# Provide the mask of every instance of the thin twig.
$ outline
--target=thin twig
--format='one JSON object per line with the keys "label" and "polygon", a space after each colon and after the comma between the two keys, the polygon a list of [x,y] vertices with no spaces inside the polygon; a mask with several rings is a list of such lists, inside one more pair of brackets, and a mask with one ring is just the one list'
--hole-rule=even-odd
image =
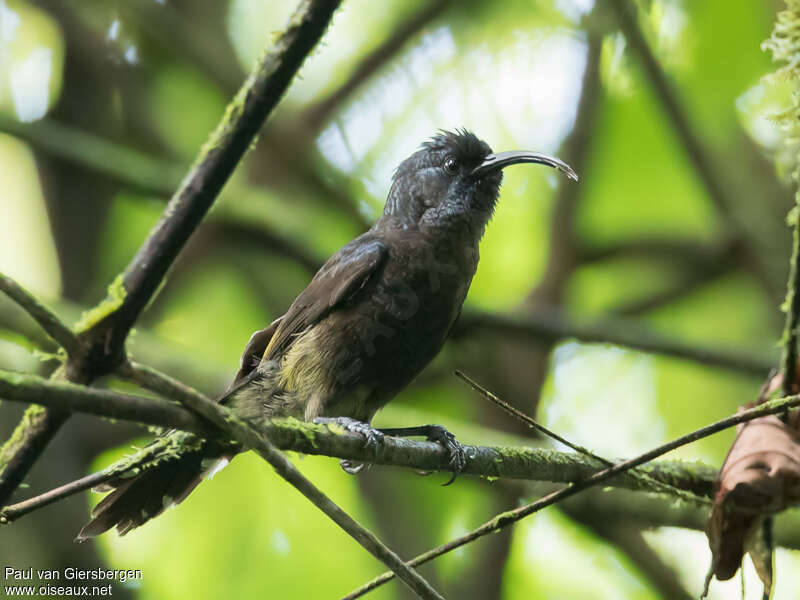
{"label": "thin twig", "polygon": [[15,504],[4,507],[0,511],[0,524],[8,524],[29,513],[88,489],[101,485],[116,475],[100,471],[53,489],[41,494]]}
{"label": "thin twig", "polygon": [[52,339],[64,349],[69,356],[76,356],[80,353],[81,345],[72,330],[61,321],[57,315],[21,286],[15,281],[6,275],[0,273],[0,289],[30,315]]}
{"label": "thin twig", "polygon": [[[767,402],[755,408],[749,409],[721,420],[662,445],[632,459],[621,462],[545,496],[534,502],[496,516],[471,532],[420,555],[408,562],[410,566],[416,567],[489,534],[496,532],[546,507],[556,503],[583,490],[608,480],[626,471],[637,467],[679,447],[709,436],[744,422],[768,415],[780,413],[790,408],[800,405],[800,394]],[[380,586],[393,578],[393,573],[384,573],[343,598],[341,600],[353,600]]]}
{"label": "thin twig", "polygon": [[454,4],[451,0],[432,0],[423,4],[421,9],[400,23],[390,36],[379,45],[357,65],[347,80],[331,94],[305,111],[302,116],[302,120],[309,126],[312,131],[317,131],[345,101],[377,72],[396,56],[403,47],[426,27],[439,18],[448,6]]}
{"label": "thin twig", "polygon": [[[125,359],[124,345],[131,328],[155,293],[178,254],[212,205],[222,188],[257,135],[262,125],[279,101],[306,57],[321,38],[341,0],[302,0],[283,32],[255,65],[210,138],[200,151],[194,165],[170,201],[159,222],[125,270],[109,288],[109,297],[91,311],[79,329],[79,339],[87,345],[85,356],[65,364],[64,375],[70,381],[88,383],[99,376],[112,373]],[[0,505],[9,498],[70,414],[31,407],[25,414],[9,440],[0,450]]]}
{"label": "thin twig", "polygon": [[244,446],[253,450],[271,465],[279,475],[287,481],[374,556],[386,565],[411,589],[422,599],[444,599],[421,576],[408,566],[401,558],[339,507],[308,479],[300,473],[288,459],[263,435],[259,433],[229,410],[169,377],[141,365],[132,364],[129,368],[130,374],[154,389],[170,390],[180,395],[181,400],[187,408],[204,417],[232,436]]}
{"label": "thin twig", "polygon": [[[522,421],[530,427],[582,454],[591,458],[606,466],[613,466],[614,463],[580,446],[574,444],[540,424],[530,417],[504,401],[460,371],[456,370],[455,375],[460,378],[481,395],[514,417]],[[678,497],[690,503],[699,504],[710,504],[710,500],[703,498],[674,486],[654,479],[646,473],[641,473],[637,470],[632,470],[629,475],[644,479],[651,490]]]}
{"label": "thin twig", "polygon": [[579,453],[590,457],[608,466],[613,465],[611,461],[601,457],[581,446],[572,443],[539,423],[532,418],[501,399],[490,391],[479,384],[460,370],[455,370],[454,375],[466,382],[471,388],[479,393],[486,399],[493,403],[512,416],[522,421],[530,427],[536,430]]}

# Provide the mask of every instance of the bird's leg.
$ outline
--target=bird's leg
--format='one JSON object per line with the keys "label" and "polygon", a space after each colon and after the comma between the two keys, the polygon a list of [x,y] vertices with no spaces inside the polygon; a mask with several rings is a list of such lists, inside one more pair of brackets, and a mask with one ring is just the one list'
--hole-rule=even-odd
{"label": "bird's leg", "polygon": [[466,465],[466,452],[463,446],[456,440],[455,436],[444,427],[440,425],[422,425],[422,426],[399,428],[381,428],[378,431],[385,435],[405,437],[418,436],[425,436],[428,441],[433,441],[444,447],[447,453],[449,466],[453,474],[450,480],[444,484],[446,486],[451,484]]}
{"label": "bird's leg", "polygon": [[[367,423],[348,417],[317,417],[312,422],[316,424],[335,424],[350,432],[358,434],[365,438],[364,448],[372,448],[376,454],[378,446],[383,440],[384,434],[381,430],[373,428]],[[363,463],[355,462],[345,459],[340,460],[341,468],[349,474],[357,474],[369,463]]]}

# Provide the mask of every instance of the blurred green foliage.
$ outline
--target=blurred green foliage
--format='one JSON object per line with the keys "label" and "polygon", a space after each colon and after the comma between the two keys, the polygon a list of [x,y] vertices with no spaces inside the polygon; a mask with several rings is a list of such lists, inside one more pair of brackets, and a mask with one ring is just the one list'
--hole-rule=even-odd
{"label": "blurred green foliage", "polygon": [[[516,309],[541,281],[548,264],[551,237],[571,233],[581,250],[600,250],[626,242],[665,239],[689,246],[720,244],[731,234],[631,49],[601,2],[589,18],[592,2],[573,0],[452,3],[328,115],[319,131],[306,131],[307,110],[335,92],[397,27],[425,7],[427,2],[348,0],[261,138],[268,147],[273,130],[286,137],[270,150],[250,152],[208,220],[227,215],[274,228],[323,259],[360,231],[360,225],[331,196],[349,197],[356,212],[371,221],[381,209],[394,166],[438,128],[469,127],[498,150],[525,148],[556,152],[573,126],[586,58],[586,26],[604,36],[601,61],[602,91],[590,108],[596,113],[574,221],[553,231],[553,211],[565,182],[542,170],[516,168],[507,173],[499,206],[481,247],[482,258],[468,304],[497,311]],[[122,539],[106,534],[99,543],[103,559],[115,568],[142,568],[145,574],[136,598],[336,598],[383,569],[253,455],[244,455],[193,494],[184,504]],[[0,0],[0,107],[21,117],[33,115],[43,93],[56,119],[61,94],[93,94],[93,89],[74,90],[63,67],[71,28],[86,27],[107,53],[96,57],[112,74],[99,80],[111,90],[110,125],[97,134],[148,151],[166,161],[188,164],[222,113],[230,92],[186,56],[153,40],[122,1],[118,10],[97,1],[69,4],[79,23],[59,24],[32,0]],[[787,247],[781,220],[790,196],[768,163],[779,137],[764,113],[784,101],[788,91],[759,81],[773,67],[759,45],[770,34],[776,3],[705,0],[650,0],[638,2],[641,28],[673,83],[695,129],[723,176],[734,203],[732,211],[758,249]],[[728,414],[755,397],[760,381],[698,365],[603,345],[583,345],[567,340],[548,354],[539,417],[566,437],[611,456],[636,453]],[[186,362],[232,374],[249,334],[281,314],[309,277],[304,268],[268,252],[199,235],[139,326],[184,352]],[[554,509],[516,526],[503,572],[502,598],[660,598],[629,556]],[[298,467],[359,520],[381,533],[391,530],[410,555],[442,543],[488,519],[498,507],[491,501],[501,484],[460,480],[449,489],[402,472],[381,473],[379,491],[341,473],[332,459],[296,459]],[[638,316],[651,328],[702,345],[727,345],[772,353],[780,332],[779,297],[739,256],[729,270]],[[15,139],[0,135],[0,269],[53,300],[61,293],[59,267],[72,257],[54,246],[54,172],[38,166],[31,149]],[[443,376],[452,365],[486,367],[496,339],[450,345],[417,384],[376,418],[383,426],[441,422],[468,442],[488,443],[492,435],[478,422],[486,412],[460,384]],[[563,305],[579,314],[600,315],[678,286],[694,263],[665,254],[614,256],[572,268],[563,289]],[[85,295],[67,300],[89,305],[128,261],[161,213],[162,200],[123,186],[105,198]],[[293,8],[293,0],[232,0],[214,30],[232,44],[233,70],[246,71]],[[701,589],[696,566],[709,560],[701,534],[670,531],[652,533],[649,543],[668,560],[674,539],[684,546],[683,560],[672,561],[693,593]],[[448,587],[488,569],[481,542],[440,560],[425,571]],[[728,432],[679,450],[680,457],[720,464],[734,432]],[[790,598],[798,580],[795,557],[782,554],[776,598]],[[19,366],[29,349],[4,335],[0,367]],[[29,69],[23,83],[13,83],[16,72],[39,51],[49,53],[48,68]],[[217,10],[211,0],[186,13],[186,28]],[[711,598],[738,597],[737,582],[713,587]],[[398,598],[405,592],[394,583],[372,594],[373,598]],[[777,252],[762,257],[782,274],[788,255]],[[507,398],[529,409],[537,405],[537,389],[529,397]],[[91,468],[101,468],[128,446],[99,456]],[[79,524],[71,522],[52,535],[68,536]],[[308,170],[292,175],[291,161],[303,161]]]}

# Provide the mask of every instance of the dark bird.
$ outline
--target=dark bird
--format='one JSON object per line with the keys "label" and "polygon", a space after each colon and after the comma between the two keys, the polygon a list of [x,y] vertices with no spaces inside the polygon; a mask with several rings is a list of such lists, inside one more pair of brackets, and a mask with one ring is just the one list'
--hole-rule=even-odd
{"label": "dark bird", "polygon": [[[252,336],[243,353],[241,367],[230,389],[220,400],[243,417],[257,422],[270,417],[293,416],[310,421],[333,421],[364,435],[367,444],[378,443],[382,435],[423,435],[446,446],[452,470],[457,473],[464,465],[463,449],[443,427],[431,425],[413,428],[375,430],[368,425],[375,414],[413,380],[440,350],[459,314],[479,262],[479,243],[496,206],[504,168],[517,163],[536,163],[554,167],[577,181],[574,171],[562,161],[539,153],[518,151],[493,154],[489,146],[469,131],[439,133],[397,167],[383,213],[372,228],[343,247],[327,261],[282,317]],[[113,491],[94,508],[92,521],[81,530],[78,540],[101,534],[115,526],[121,536],[186,497],[218,460],[228,459],[237,451],[220,442],[203,440],[191,434],[172,431],[143,450],[149,459],[137,468],[134,475],[108,482]]]}

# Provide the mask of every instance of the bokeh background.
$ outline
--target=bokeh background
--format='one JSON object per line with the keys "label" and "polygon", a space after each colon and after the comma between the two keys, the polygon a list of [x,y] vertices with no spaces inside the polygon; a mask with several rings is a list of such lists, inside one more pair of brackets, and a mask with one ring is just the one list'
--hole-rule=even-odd
{"label": "bokeh background", "polygon": [[[380,213],[394,167],[439,128],[468,127],[498,150],[527,149],[555,153],[579,170],[580,186],[541,167],[508,169],[500,203],[482,244],[480,266],[467,302],[474,309],[551,314],[554,308],[628,332],[651,331],[701,347],[735,349],[768,362],[777,359],[790,236],[784,220],[793,195],[782,166],[780,131],[771,117],[787,104],[789,83],[762,79],[775,68],[761,47],[783,2],[702,0],[504,0],[346,0],[327,34],[140,321],[129,345],[133,355],[215,396],[229,382],[249,335],[282,313],[326,257],[367,227]],[[0,0],[0,269],[35,291],[72,322],[99,299],[139,246],[252,63],[295,7],[291,0]],[[384,569],[258,459],[246,454],[197,490],[184,504],[122,539],[111,534],[79,546],[70,542],[99,496],[84,494],[0,530],[0,566],[141,568],[145,578],[133,586],[115,586],[115,596],[134,599],[265,598],[338,598]],[[763,377],[606,344],[509,338],[485,332],[457,337],[410,388],[378,415],[376,425],[394,426],[441,422],[464,442],[545,444],[484,403],[450,374],[457,367],[570,439],[609,457],[630,456],[730,413],[754,398]],[[444,557],[422,571],[450,598],[517,600],[536,598],[696,598],[711,557],[703,533],[658,525],[662,507],[645,496],[598,490]],[[423,478],[398,469],[376,468],[351,478],[325,457],[292,457],[303,472],[406,557],[448,540],[552,486],[461,479],[444,489],[442,475]],[[49,488],[101,467],[147,438],[140,428],[75,416],[62,431],[17,497]],[[47,374],[54,368],[32,323],[0,297],[0,367]],[[777,599],[792,598],[800,582],[798,554],[782,549],[777,552]],[[676,456],[719,465],[732,438],[730,431],[683,448]],[[0,403],[0,435],[10,433],[22,408]],[[740,598],[741,583],[712,584],[711,599]],[[376,599],[406,599],[407,592],[395,582],[371,594]],[[647,47],[670,88],[664,92],[646,68]],[[747,566],[748,598],[760,597],[760,585]],[[623,28],[615,4],[632,8],[633,21]]]}

